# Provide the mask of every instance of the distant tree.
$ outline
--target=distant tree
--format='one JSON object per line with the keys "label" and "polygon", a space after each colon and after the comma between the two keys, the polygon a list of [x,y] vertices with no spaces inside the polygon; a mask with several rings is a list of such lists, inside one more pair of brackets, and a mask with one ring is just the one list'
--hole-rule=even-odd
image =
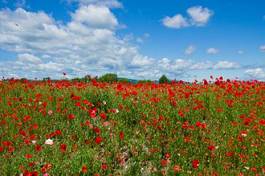
{"label": "distant tree", "polygon": [[85,75],[83,79],[85,82],[89,82],[94,78],[90,75]]}
{"label": "distant tree", "polygon": [[139,80],[138,83],[152,83],[152,81],[150,80]]}
{"label": "distant tree", "polygon": [[106,82],[111,83],[119,81],[118,80],[117,74],[109,73],[106,74],[98,78],[98,81],[102,82]]}
{"label": "distant tree", "polygon": [[169,83],[171,81],[164,75],[162,75],[159,80],[159,82],[160,84],[165,83]]}
{"label": "distant tree", "polygon": [[42,79],[44,80],[42,81],[47,81],[52,79],[50,77],[46,77]]}
{"label": "distant tree", "polygon": [[71,81],[76,82],[82,82],[83,80],[83,78],[81,78],[75,77],[77,78],[72,78]]}
{"label": "distant tree", "polygon": [[118,78],[118,82],[127,83],[131,82],[128,80],[130,79],[125,78]]}

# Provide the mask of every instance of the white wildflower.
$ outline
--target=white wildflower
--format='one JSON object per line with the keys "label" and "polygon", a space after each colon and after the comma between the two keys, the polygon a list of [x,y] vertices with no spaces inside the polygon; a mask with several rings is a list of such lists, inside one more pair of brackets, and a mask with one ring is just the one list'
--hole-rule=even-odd
{"label": "white wildflower", "polygon": [[48,139],[45,141],[45,144],[49,145],[53,145],[54,142],[52,141],[54,140]]}

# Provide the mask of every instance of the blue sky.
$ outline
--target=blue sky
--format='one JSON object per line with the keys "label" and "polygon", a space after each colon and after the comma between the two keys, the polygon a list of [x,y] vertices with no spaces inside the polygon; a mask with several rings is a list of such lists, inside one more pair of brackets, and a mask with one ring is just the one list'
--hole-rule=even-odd
{"label": "blue sky", "polygon": [[47,0],[40,1],[32,0],[0,0],[0,75],[6,77],[15,77],[40,78],[49,76],[53,78],[62,78],[62,72],[67,72],[69,77],[80,77],[87,74],[96,75],[101,75],[108,72],[113,72],[125,77],[140,79],[158,79],[163,73],[173,79],[193,80],[207,78],[211,75],[218,76],[222,75],[227,78],[254,79],[265,80],[265,2],[257,0],[250,1],[244,0],[158,0],[154,1],[132,0]]}

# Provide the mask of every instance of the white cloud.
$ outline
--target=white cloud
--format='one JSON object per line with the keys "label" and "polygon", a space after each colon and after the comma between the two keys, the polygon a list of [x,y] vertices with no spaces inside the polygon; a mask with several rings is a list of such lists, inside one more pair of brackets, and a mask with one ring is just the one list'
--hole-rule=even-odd
{"label": "white cloud", "polygon": [[[107,7],[88,5],[90,6],[82,6],[72,14],[72,20],[66,24],[62,24],[56,21],[50,16],[42,12],[29,12],[20,8],[14,11],[8,10],[0,10],[0,48],[9,51],[14,52],[18,54],[18,62],[9,63],[9,71],[5,71],[5,75],[9,75],[13,72],[23,72],[30,76],[40,75],[39,70],[47,69],[47,71],[55,72],[57,67],[62,67],[56,71],[59,73],[62,69],[67,70],[71,74],[79,74],[83,76],[88,73],[101,74],[105,72],[112,72],[118,70],[127,69],[128,66],[133,64],[132,59],[133,57],[148,63],[149,58],[140,54],[137,49],[125,40],[116,36],[115,25],[119,23]],[[104,14],[107,20],[100,19],[98,23],[91,20],[87,21],[92,15],[90,9],[96,14]],[[39,62],[38,58],[43,62],[37,67],[32,67],[32,62],[20,62],[24,59]],[[74,70],[79,70],[79,73],[75,73]],[[47,74],[56,76],[56,74],[48,73]],[[89,17],[84,19],[82,15]],[[24,53],[28,54],[26,59]],[[1,65],[5,65],[8,63],[3,63]]]}
{"label": "white cloud", "polygon": [[103,6],[89,5],[87,6],[81,6],[76,12],[72,14],[73,21],[82,24],[87,25],[91,27],[102,28],[112,28],[117,26],[118,24],[118,22],[116,18],[111,12],[109,8]]}
{"label": "white cloud", "polygon": [[196,49],[195,46],[191,45],[189,46],[185,49],[185,53],[186,55],[190,55],[194,53]]}
{"label": "white cloud", "polygon": [[167,58],[163,58],[159,60],[157,61],[159,62],[157,62],[160,69],[161,70],[163,70],[169,72],[179,71],[187,69],[191,64],[192,66],[192,62],[190,60],[186,60],[182,59],[171,60]]}
{"label": "white cloud", "polygon": [[236,62],[224,61],[219,61],[212,67],[215,69],[233,69],[241,67],[238,65],[240,64],[234,63]]}
{"label": "white cloud", "polygon": [[256,68],[252,69],[249,69],[244,72],[253,79],[255,79],[264,80],[265,78],[265,70],[261,68]]}
{"label": "white cloud", "polygon": [[208,54],[214,55],[220,52],[219,51],[219,50],[215,48],[208,48],[207,51]]}
{"label": "white cloud", "polygon": [[182,15],[178,14],[172,17],[168,17],[168,16],[163,19],[162,21],[164,25],[165,26],[170,28],[174,28],[177,29],[189,26],[189,24],[186,18],[185,19]]}
{"label": "white cloud", "polygon": [[[145,79],[158,79],[162,74],[166,74],[173,78],[182,78],[188,72],[193,70],[218,69],[213,67],[216,63],[209,64],[208,62],[200,63],[190,60],[161,58],[163,59],[155,59],[141,54],[136,46],[132,45],[128,39],[120,37],[116,34],[116,27],[119,23],[114,14],[110,11],[110,7],[101,5],[90,5],[81,5],[76,11],[71,14],[71,19],[68,23],[63,24],[56,20],[51,16],[43,12],[32,12],[19,8],[13,11],[6,9],[0,10],[0,48],[7,51],[16,53],[18,58],[14,61],[2,61],[6,58],[1,58],[0,65],[0,72],[1,76],[18,76],[30,78],[41,78],[45,77],[62,78],[62,72],[66,72],[71,77],[81,77],[87,74],[100,75],[109,72],[113,72],[125,77]],[[100,19],[96,20],[95,14],[101,14],[106,20]],[[150,34],[144,34],[142,38],[148,38]]]}
{"label": "white cloud", "polygon": [[265,45],[261,45],[259,48],[261,52],[265,52]]}
{"label": "white cloud", "polygon": [[213,15],[214,14],[213,11],[209,10],[208,8],[204,8],[201,6],[195,6],[188,9],[187,8],[187,12],[189,16],[189,18],[184,16],[180,14],[177,14],[171,17],[168,16],[163,19],[162,18],[163,25],[169,28],[173,28],[178,29],[191,26],[205,26]]}
{"label": "white cloud", "polygon": [[72,2],[77,2],[81,5],[88,5],[92,4],[96,5],[109,7],[112,8],[121,8],[123,7],[121,3],[119,1],[115,0],[66,0],[71,3]]}
{"label": "white cloud", "polygon": [[18,54],[17,60],[21,62],[26,62],[36,64],[41,63],[41,59],[31,54],[26,53],[24,54]]}
{"label": "white cloud", "polygon": [[154,60],[147,57],[147,56],[144,57],[140,56],[142,57],[136,56],[134,58],[133,56],[132,63],[131,61],[132,66],[148,66],[153,65],[154,61]]}
{"label": "white cloud", "polygon": [[208,23],[208,22],[210,18],[213,14],[213,11],[209,10],[208,8],[204,8],[201,6],[196,6],[189,8],[187,11],[187,12],[190,16],[191,18],[192,24],[199,26],[203,26]]}
{"label": "white cloud", "polygon": [[204,61],[206,62],[202,62],[194,63],[190,68],[190,69],[195,70],[203,70],[212,69],[214,65],[213,63],[209,61]]}
{"label": "white cloud", "polygon": [[42,63],[38,65],[37,64],[37,69],[44,71],[50,70],[48,71],[53,71],[57,72],[58,71],[62,71],[63,69],[63,67],[64,65],[60,63],[57,63],[50,61],[47,63]]}

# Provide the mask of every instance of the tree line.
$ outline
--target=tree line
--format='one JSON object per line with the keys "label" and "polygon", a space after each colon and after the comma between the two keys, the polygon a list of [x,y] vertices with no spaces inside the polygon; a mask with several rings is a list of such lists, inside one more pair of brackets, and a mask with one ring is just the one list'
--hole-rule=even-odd
{"label": "tree line", "polygon": [[111,73],[107,73],[99,77],[93,77],[89,75],[84,76],[86,77],[80,78],[76,78],[72,79],[72,81],[76,81],[89,82],[92,80],[95,80],[99,82],[103,82],[112,83],[116,82],[133,83],[153,83],[153,82],[162,84],[163,83],[169,83],[172,81],[165,76],[167,75],[162,75],[159,79],[158,81],[146,80],[137,80],[125,78],[120,78],[116,75],[118,74]]}

